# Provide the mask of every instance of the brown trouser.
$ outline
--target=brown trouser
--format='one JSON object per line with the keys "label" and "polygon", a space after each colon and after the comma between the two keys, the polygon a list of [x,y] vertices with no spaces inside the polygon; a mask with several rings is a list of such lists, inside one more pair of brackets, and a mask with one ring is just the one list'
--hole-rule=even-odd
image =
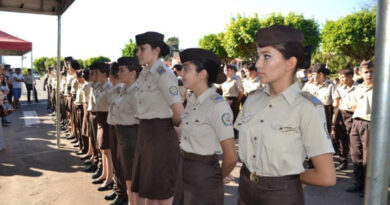
{"label": "brown trouser", "polygon": [[370,122],[368,121],[363,120],[359,119],[354,119],[350,135],[351,149],[351,157],[354,169],[354,175],[356,180],[359,185],[364,185],[364,183],[366,172],[367,156],[368,152],[368,148],[370,129]]}
{"label": "brown trouser", "polygon": [[101,158],[100,152],[97,145],[97,127],[96,112],[90,112],[90,123],[89,121],[90,131],[91,143],[93,150],[93,163],[99,168],[101,168],[102,167]]}
{"label": "brown trouser", "polygon": [[117,136],[114,125],[110,125],[109,133],[110,137],[110,149],[112,156],[113,165],[114,177],[114,184],[113,189],[117,194],[119,196],[126,196],[126,182],[121,169],[120,165],[120,161],[118,160],[117,151],[118,145]]}
{"label": "brown trouser", "polygon": [[257,182],[249,180],[250,173],[244,164],[240,171],[239,188],[239,197],[238,204],[241,205],[303,205],[305,204],[303,191],[299,177],[299,175],[292,175],[277,177],[259,177]]}
{"label": "brown trouser", "polygon": [[222,171],[218,162],[218,156],[214,155],[216,157],[206,156],[211,158],[209,159],[202,159],[205,157],[200,155],[192,154],[188,157],[184,152],[182,168],[184,194],[183,196],[185,205],[201,205],[205,204],[214,205],[223,205],[224,201],[224,189],[222,175]]}
{"label": "brown trouser", "polygon": [[348,162],[348,158],[350,142],[349,135],[351,131],[353,119],[352,121],[352,117],[353,113],[351,112],[338,109],[336,113],[335,126],[335,139],[337,146],[338,147],[334,147],[336,152],[339,153],[341,163]]}

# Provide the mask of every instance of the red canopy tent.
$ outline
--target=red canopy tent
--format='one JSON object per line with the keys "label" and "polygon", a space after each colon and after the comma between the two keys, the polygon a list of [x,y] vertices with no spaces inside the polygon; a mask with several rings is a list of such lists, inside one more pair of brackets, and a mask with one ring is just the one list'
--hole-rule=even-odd
{"label": "red canopy tent", "polygon": [[18,38],[11,35],[0,30],[0,56],[22,56],[28,52],[32,51],[32,43]]}

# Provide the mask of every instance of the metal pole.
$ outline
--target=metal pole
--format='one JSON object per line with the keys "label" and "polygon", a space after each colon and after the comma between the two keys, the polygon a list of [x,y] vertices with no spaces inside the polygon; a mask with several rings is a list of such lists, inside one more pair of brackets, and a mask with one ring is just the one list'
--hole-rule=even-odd
{"label": "metal pole", "polygon": [[[32,95],[34,96],[33,98],[35,102],[36,101],[39,99],[36,98],[34,99],[35,95],[34,93],[37,92],[36,89],[34,81],[35,82],[36,82],[35,79],[34,74],[33,70],[34,72],[33,65],[33,56],[32,49],[30,53],[31,63],[31,67],[33,74],[32,78],[33,82],[33,84],[32,89],[33,87],[32,91]],[[38,97],[38,92],[37,95],[36,97]]]}
{"label": "metal pole", "polygon": [[364,205],[380,205],[387,204],[388,190],[390,171],[390,137],[389,139],[390,128],[389,124],[390,120],[390,108],[389,104],[390,100],[390,19],[390,0],[379,0],[377,6],[375,47],[375,57],[373,103],[372,106],[373,110],[371,122],[371,131],[369,143],[369,147],[365,193]]}
{"label": "metal pole", "polygon": [[57,143],[57,147],[60,148],[60,99],[60,91],[59,93],[60,87],[60,80],[61,74],[60,76],[61,57],[61,15],[58,15],[58,30],[57,49],[57,57],[56,76],[57,80],[56,95],[56,120],[57,118],[56,125],[57,123],[56,129]]}

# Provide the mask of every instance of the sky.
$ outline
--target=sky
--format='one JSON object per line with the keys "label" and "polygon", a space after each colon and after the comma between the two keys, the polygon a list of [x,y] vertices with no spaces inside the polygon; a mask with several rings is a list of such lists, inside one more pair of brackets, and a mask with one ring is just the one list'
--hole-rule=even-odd
{"label": "sky", "polygon": [[[179,37],[180,49],[198,47],[198,41],[205,35],[224,31],[231,18],[239,13],[248,16],[253,16],[256,12],[261,19],[274,12],[285,15],[291,12],[302,14],[307,18],[314,18],[322,27],[327,20],[334,20],[352,13],[373,2],[373,0],[250,0],[146,0],[139,1],[132,0],[75,0],[61,18],[61,56],[72,56],[77,59],[85,59],[101,55],[109,57],[113,61],[121,56],[121,50],[130,38],[134,40],[135,35],[149,31],[156,31],[164,34],[166,39],[173,36]],[[44,56],[53,57],[57,55],[57,16],[4,12],[0,11],[0,30],[33,43],[32,59]],[[21,67],[21,57],[3,57],[3,63],[11,64],[12,67]],[[31,53],[27,53],[23,62],[24,67],[29,67],[31,63]]]}

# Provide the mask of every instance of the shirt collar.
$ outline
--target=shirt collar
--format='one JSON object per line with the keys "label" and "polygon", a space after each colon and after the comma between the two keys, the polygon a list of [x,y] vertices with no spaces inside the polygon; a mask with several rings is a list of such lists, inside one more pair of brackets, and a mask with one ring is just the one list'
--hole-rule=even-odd
{"label": "shirt collar", "polygon": [[210,87],[210,88],[203,92],[200,96],[196,97],[196,95],[194,94],[190,96],[189,101],[193,104],[202,104],[207,98],[213,94],[217,93],[216,92],[216,91],[215,87]]}
{"label": "shirt collar", "polygon": [[138,89],[138,83],[136,82],[134,82],[131,86],[127,88],[124,86],[125,90],[125,92],[130,93],[135,89]]}
{"label": "shirt collar", "polygon": [[102,88],[105,89],[107,87],[111,84],[109,80],[108,80],[103,84]]}
{"label": "shirt collar", "polygon": [[[281,95],[287,101],[290,106],[294,104],[293,103],[298,95],[301,93],[301,89],[298,82],[296,81],[286,89],[280,94],[277,96]],[[271,96],[270,91],[269,85],[267,83],[264,87],[264,92],[269,96]]]}
{"label": "shirt collar", "polygon": [[149,70],[151,73],[155,73],[159,67],[163,65],[163,62],[161,60],[157,60],[153,65],[153,66],[149,68]]}

